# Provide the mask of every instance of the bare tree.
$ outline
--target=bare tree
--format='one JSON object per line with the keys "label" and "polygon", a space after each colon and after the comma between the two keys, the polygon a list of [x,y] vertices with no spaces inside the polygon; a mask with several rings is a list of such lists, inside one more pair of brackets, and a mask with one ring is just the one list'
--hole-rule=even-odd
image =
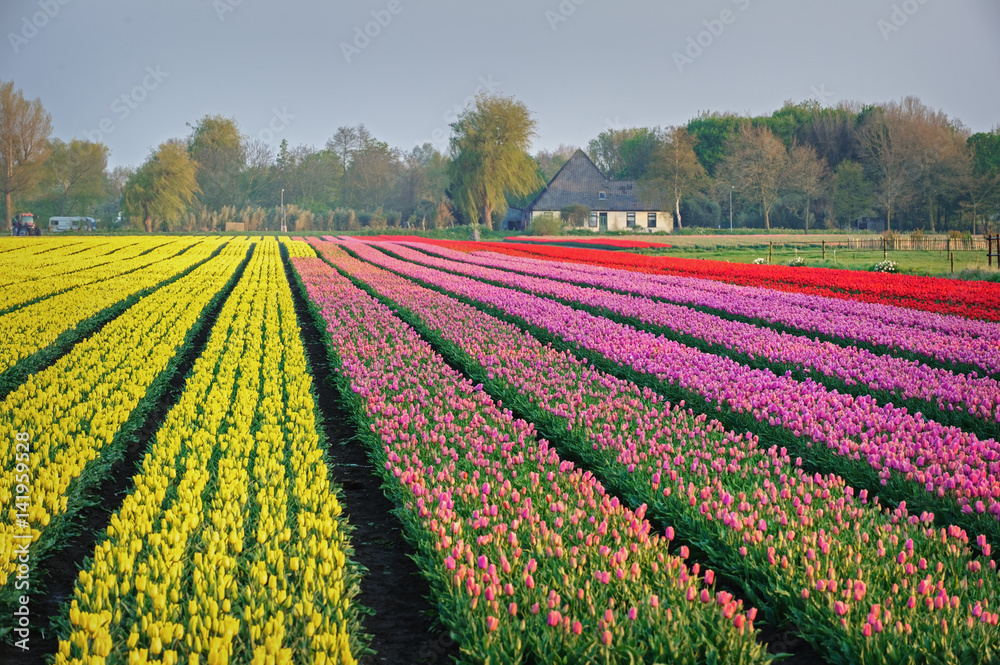
{"label": "bare tree", "polygon": [[794,144],[789,151],[789,158],[784,177],[784,188],[789,194],[788,198],[794,207],[803,212],[806,233],[808,234],[811,203],[826,192],[829,172],[825,159],[819,159],[813,146]]}
{"label": "bare tree", "polygon": [[926,210],[931,230],[935,230],[935,220],[941,197],[952,197],[959,192],[968,157],[967,152],[968,129],[941,112],[931,109],[912,96],[865,111],[859,134],[860,151],[866,167],[876,186],[879,201],[887,216],[887,229],[891,229],[891,218],[912,204],[922,205]]}
{"label": "bare tree", "polygon": [[50,116],[44,109],[39,98],[32,101],[25,100],[21,91],[15,89],[12,81],[0,82],[0,175],[5,203],[5,218],[1,228],[7,229],[13,215],[12,194],[25,193],[37,185],[42,177],[44,164],[49,154],[50,148],[48,140],[52,130]]}
{"label": "bare tree", "polygon": [[240,175],[240,183],[242,192],[247,203],[251,205],[260,205],[263,198],[269,188],[273,175],[273,168],[275,161],[275,151],[270,145],[258,138],[254,138],[247,135],[242,138],[245,163]]}
{"label": "bare tree", "polygon": [[910,172],[914,141],[912,128],[905,120],[905,111],[902,104],[892,102],[867,113],[858,134],[861,152],[865,164],[875,184],[880,205],[886,211],[886,231],[891,230],[892,214],[913,196],[914,188]]}
{"label": "bare tree", "polygon": [[917,101],[909,117],[913,125],[914,143],[914,153],[911,159],[911,170],[915,187],[927,214],[931,233],[936,230],[936,217],[940,207],[939,203],[942,198],[951,197],[959,193],[969,168],[969,149],[967,143],[970,133],[967,127],[950,119],[942,111],[933,111]]}
{"label": "bare tree", "polygon": [[552,179],[555,175],[568,161],[577,148],[563,144],[560,144],[554,151],[542,150],[536,153],[535,160],[538,164],[547,181]]}
{"label": "bare tree", "polygon": [[109,194],[120,198],[128,182],[132,175],[137,169],[131,166],[118,166],[113,168],[108,176],[108,186]]}
{"label": "bare tree", "polygon": [[678,228],[683,228],[680,207],[682,198],[702,189],[708,181],[708,175],[699,161],[694,150],[697,138],[690,134],[685,126],[667,128],[653,155],[652,163],[647,177],[643,179],[643,198],[662,201],[667,196],[675,212]]}
{"label": "bare tree", "polygon": [[327,141],[325,149],[337,157],[339,164],[339,171],[338,176],[341,187],[341,196],[346,195],[346,178],[348,169],[355,153],[360,150],[374,138],[364,124],[360,124],[355,127],[343,126],[339,127],[333,136]]}
{"label": "bare tree", "polygon": [[770,230],[770,213],[773,207],[780,199],[780,192],[788,161],[788,155],[784,144],[765,126],[755,126],[748,122],[743,122],[740,126],[738,133],[727,142],[726,154],[720,166],[720,179],[731,183],[739,191],[743,197],[760,205],[765,218],[765,227]]}

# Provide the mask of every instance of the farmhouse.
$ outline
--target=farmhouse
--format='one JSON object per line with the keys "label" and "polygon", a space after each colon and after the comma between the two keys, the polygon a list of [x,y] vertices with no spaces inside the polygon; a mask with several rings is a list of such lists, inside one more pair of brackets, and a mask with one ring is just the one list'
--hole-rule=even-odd
{"label": "farmhouse", "polygon": [[582,228],[589,228],[595,232],[632,230],[650,232],[656,231],[667,232],[672,231],[673,221],[671,213],[659,211],[658,206],[642,202],[639,195],[639,186],[635,181],[625,180],[617,181],[607,177],[582,150],[577,150],[537,197],[526,208],[510,208],[503,224],[510,229],[525,229],[532,219],[542,215],[560,215],[560,211],[571,206],[584,206],[590,213]]}

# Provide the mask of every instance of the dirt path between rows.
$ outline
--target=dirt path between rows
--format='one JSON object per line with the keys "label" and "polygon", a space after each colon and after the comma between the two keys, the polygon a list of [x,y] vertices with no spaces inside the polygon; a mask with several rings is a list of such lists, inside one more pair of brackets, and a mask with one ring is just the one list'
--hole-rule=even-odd
{"label": "dirt path between rows", "polygon": [[286,258],[286,267],[307,356],[315,383],[315,391],[332,462],[331,477],[342,489],[342,506],[352,529],[353,559],[369,570],[361,579],[359,602],[375,612],[363,619],[363,629],[372,636],[371,646],[377,653],[361,659],[361,665],[404,664],[434,665],[451,663],[459,649],[447,631],[433,621],[436,611],[429,599],[430,589],[411,557],[413,550],[403,538],[400,521],[392,514],[393,504],[382,494],[380,477],[369,461],[362,443],[355,438],[356,429],[344,410],[337,390],[332,383],[329,363],[321,334],[292,275]]}

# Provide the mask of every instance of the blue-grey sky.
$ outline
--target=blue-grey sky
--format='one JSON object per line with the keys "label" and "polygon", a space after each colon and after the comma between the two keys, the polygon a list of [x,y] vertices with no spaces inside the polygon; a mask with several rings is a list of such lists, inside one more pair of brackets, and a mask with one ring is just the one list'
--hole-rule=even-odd
{"label": "blue-grey sky", "polygon": [[101,139],[111,148],[111,165],[139,164],[160,141],[185,135],[207,113],[235,117],[244,133],[278,144],[322,146],[338,126],[365,123],[377,138],[404,149],[430,140],[445,149],[449,123],[477,91],[494,90],[525,102],[539,123],[535,149],[567,144],[582,146],[608,127],[682,124],[703,110],[770,113],[787,100],[878,102],[913,95],[977,131],[988,131],[1000,121],[1000,2],[993,0],[806,0],[778,2],[759,0],[506,0],[353,0],[348,2],[236,0],[3,0],[1,8],[0,80],[13,80],[28,98],[39,97],[52,116],[55,137]]}

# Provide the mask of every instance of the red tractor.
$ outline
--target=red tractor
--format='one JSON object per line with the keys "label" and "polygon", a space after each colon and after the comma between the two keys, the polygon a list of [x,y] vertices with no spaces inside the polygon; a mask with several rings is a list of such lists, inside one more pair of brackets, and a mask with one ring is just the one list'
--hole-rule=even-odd
{"label": "red tractor", "polygon": [[20,213],[15,216],[12,226],[12,235],[28,236],[35,235],[40,235],[40,230],[35,223],[34,215],[31,213]]}

